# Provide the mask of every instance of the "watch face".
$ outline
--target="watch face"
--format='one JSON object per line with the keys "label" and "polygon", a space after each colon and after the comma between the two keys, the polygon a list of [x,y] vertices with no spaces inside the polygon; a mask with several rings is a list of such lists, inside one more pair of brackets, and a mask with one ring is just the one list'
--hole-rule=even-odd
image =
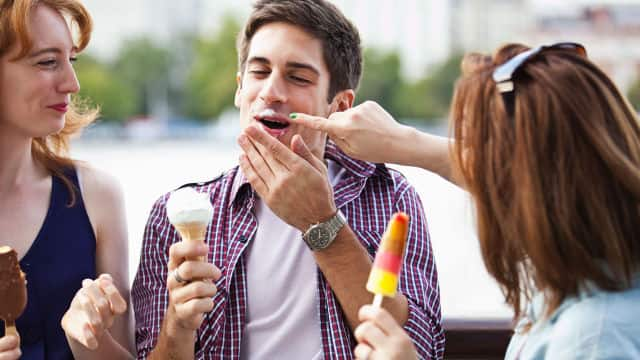
{"label": "watch face", "polygon": [[308,241],[311,247],[315,249],[324,248],[330,240],[331,236],[330,232],[325,227],[319,226],[310,230],[308,238]]}

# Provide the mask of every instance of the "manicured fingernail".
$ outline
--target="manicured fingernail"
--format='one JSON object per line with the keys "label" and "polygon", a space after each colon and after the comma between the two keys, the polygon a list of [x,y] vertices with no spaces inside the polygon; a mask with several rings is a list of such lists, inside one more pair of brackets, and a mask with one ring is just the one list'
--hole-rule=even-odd
{"label": "manicured fingernail", "polygon": [[296,119],[298,116],[298,114],[294,112],[295,113],[292,113],[288,116],[292,119]]}

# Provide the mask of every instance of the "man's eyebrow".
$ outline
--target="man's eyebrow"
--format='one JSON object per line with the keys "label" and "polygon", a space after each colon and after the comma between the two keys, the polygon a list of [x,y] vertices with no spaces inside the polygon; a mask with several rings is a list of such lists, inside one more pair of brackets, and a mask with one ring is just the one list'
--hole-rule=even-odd
{"label": "man's eyebrow", "polygon": [[[315,67],[307,63],[295,62],[287,62],[286,65],[287,68],[291,68],[303,70],[308,70],[312,72],[319,77],[320,71]],[[262,64],[266,65],[270,65],[271,63],[267,58],[263,57],[255,56],[257,57],[252,57],[247,61],[249,64],[254,63]]]}
{"label": "man's eyebrow", "polygon": [[287,67],[296,68],[294,69],[308,70],[312,72],[316,75],[319,76],[320,74],[319,70],[315,68],[315,67],[311,65],[306,63],[294,62],[287,62],[286,65]]}
{"label": "man's eyebrow", "polygon": [[246,62],[249,63],[258,63],[267,65],[271,63],[270,62],[267,58],[261,57],[252,57]]}

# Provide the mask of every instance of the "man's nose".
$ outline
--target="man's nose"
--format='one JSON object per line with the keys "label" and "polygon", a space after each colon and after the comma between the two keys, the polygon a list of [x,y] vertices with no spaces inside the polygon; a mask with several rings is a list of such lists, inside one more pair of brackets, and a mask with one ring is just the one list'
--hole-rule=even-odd
{"label": "man's nose", "polygon": [[267,104],[278,103],[282,103],[286,102],[287,98],[286,93],[286,85],[283,79],[276,72],[272,72],[268,78],[263,82],[263,86],[260,92],[260,98]]}

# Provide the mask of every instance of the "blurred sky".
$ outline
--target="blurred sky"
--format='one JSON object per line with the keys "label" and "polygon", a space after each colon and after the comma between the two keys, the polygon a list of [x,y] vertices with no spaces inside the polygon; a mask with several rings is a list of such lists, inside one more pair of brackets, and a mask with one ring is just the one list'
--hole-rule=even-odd
{"label": "blurred sky", "polygon": [[[199,31],[215,31],[217,21],[224,13],[234,13],[244,19],[249,11],[252,0],[184,0],[180,1],[166,0],[83,0],[96,21],[94,37],[89,51],[101,56],[108,57],[114,54],[123,38],[143,32],[162,37],[164,32],[169,31],[169,24],[180,18],[198,19],[201,24]],[[444,34],[448,32],[448,22],[449,0],[371,0],[367,3],[375,3],[377,8],[372,10],[383,12],[393,8],[393,14],[401,14],[405,8],[405,13],[423,10],[426,14],[427,31],[433,34]],[[582,4],[625,3],[640,3],[640,0],[528,0],[535,11],[553,13],[574,11]],[[360,28],[358,16],[362,11],[362,3],[368,2],[359,0],[333,0]],[[430,36],[429,40],[432,44],[430,50],[437,54],[447,50],[449,38],[445,36]],[[371,44],[375,45],[376,39],[367,37],[367,33],[363,30],[363,39],[366,45]]]}
{"label": "blurred sky", "polygon": [[[360,29],[363,46],[399,50],[403,63],[403,74],[410,77],[421,76],[430,66],[439,64],[451,54],[451,3],[456,2],[481,0],[332,0]],[[243,22],[248,15],[254,0],[83,0],[94,18],[95,27],[92,41],[86,52],[107,60],[115,57],[124,39],[142,35],[151,37],[164,46],[172,47],[177,29],[213,35],[218,29],[221,17],[226,14],[234,14]],[[525,2],[532,13],[559,14],[577,12],[584,5],[640,3],[639,0],[491,0],[498,3],[502,1],[506,4],[516,1]],[[176,45],[174,49],[184,48]]]}

